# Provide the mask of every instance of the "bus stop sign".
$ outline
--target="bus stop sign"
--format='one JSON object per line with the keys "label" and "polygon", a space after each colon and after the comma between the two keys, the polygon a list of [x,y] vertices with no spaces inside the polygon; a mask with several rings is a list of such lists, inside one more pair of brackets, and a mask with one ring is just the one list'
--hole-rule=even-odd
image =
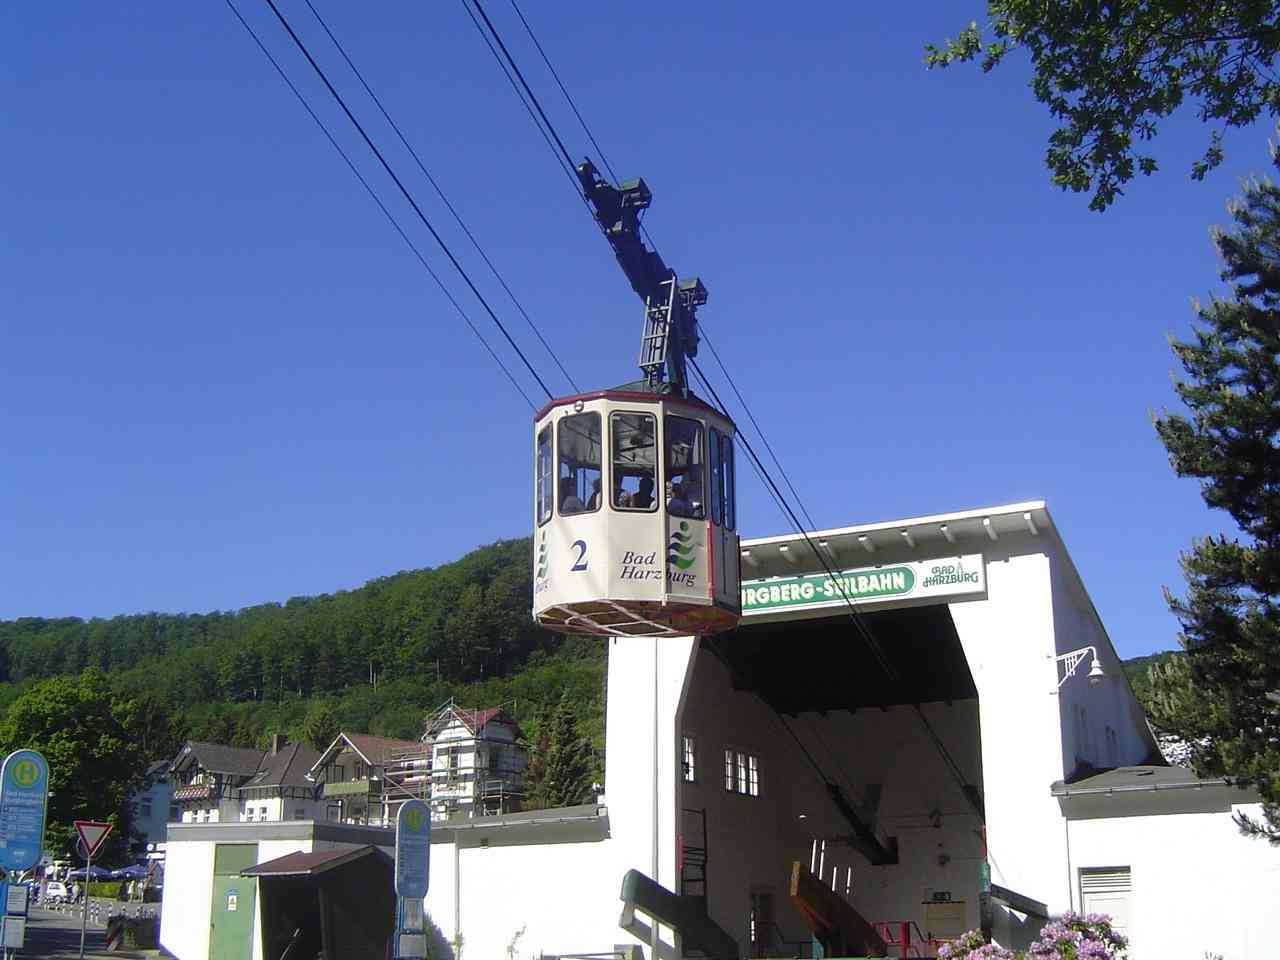
{"label": "bus stop sign", "polygon": [[38,751],[23,749],[10,753],[0,767],[0,866],[9,871],[18,872],[32,868],[40,862],[43,850],[49,774],[48,762]]}
{"label": "bus stop sign", "polygon": [[420,800],[409,800],[401,805],[397,817],[395,852],[395,892],[401,898],[423,898],[427,894],[429,878],[429,865],[430,817],[428,805]]}

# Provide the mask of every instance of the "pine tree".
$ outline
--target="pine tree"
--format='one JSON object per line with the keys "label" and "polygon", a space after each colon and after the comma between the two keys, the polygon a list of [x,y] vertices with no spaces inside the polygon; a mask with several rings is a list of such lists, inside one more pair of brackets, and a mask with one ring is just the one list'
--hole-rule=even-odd
{"label": "pine tree", "polygon": [[1155,425],[1177,475],[1198,478],[1207,506],[1228,512],[1239,528],[1239,537],[1213,536],[1197,540],[1180,561],[1188,584],[1185,599],[1165,594],[1182,628],[1179,640],[1188,655],[1153,668],[1153,719],[1158,727],[1185,740],[1193,769],[1202,776],[1218,776],[1257,790],[1263,799],[1263,819],[1236,818],[1243,832],[1280,843],[1280,687],[1280,323],[1280,187],[1265,179],[1247,182],[1242,197],[1229,207],[1235,227],[1214,233],[1214,241],[1225,264],[1221,278],[1231,286],[1231,296],[1197,308],[1198,319],[1192,340],[1171,342],[1187,378],[1175,381],[1175,389],[1189,414],[1159,416]]}
{"label": "pine tree", "polygon": [[529,786],[529,807],[539,809],[567,806],[589,801],[591,795],[592,769],[589,742],[580,734],[569,698],[566,691],[549,718],[540,723],[526,780]]}

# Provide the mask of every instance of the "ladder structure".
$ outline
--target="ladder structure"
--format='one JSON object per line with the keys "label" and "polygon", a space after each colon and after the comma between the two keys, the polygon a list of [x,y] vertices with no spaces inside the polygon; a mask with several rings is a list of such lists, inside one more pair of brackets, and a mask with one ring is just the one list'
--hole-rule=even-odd
{"label": "ladder structure", "polygon": [[678,867],[681,896],[697,900],[706,908],[707,890],[707,865],[708,857],[705,809],[694,809],[686,808],[681,810],[682,822],[682,832],[678,839]]}

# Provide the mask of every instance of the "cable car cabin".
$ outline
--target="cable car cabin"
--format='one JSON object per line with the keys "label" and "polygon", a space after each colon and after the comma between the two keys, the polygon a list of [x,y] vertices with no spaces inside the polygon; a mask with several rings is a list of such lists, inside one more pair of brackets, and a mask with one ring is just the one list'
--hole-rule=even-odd
{"label": "cable car cabin", "polygon": [[554,400],[535,417],[534,552],[533,613],[540,625],[563,633],[614,636],[682,636],[711,634],[735,627],[740,617],[740,558],[735,505],[734,424],[700,400],[651,393],[613,390]]}

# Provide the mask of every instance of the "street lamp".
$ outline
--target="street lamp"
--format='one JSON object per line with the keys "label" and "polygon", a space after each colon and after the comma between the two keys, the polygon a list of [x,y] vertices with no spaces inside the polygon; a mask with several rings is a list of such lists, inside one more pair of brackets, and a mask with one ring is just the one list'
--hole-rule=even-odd
{"label": "street lamp", "polygon": [[1105,680],[1107,676],[1103,669],[1095,647],[1087,646],[1056,657],[1056,662],[1064,664],[1065,670],[1064,675],[1058,683],[1058,689],[1074,675],[1079,666],[1087,656],[1092,656],[1092,663],[1087,675],[1088,680],[1091,686],[1098,686]]}

